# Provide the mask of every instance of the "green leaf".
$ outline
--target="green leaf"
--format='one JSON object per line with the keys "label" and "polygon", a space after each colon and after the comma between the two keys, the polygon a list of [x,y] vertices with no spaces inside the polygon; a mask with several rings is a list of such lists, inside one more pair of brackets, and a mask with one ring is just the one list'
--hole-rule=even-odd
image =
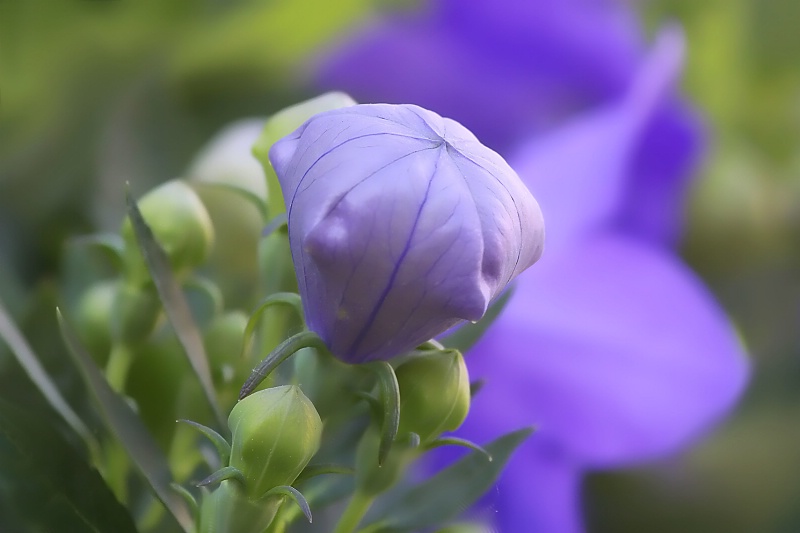
{"label": "green leaf", "polygon": [[321,464],[317,465],[310,465],[305,468],[295,480],[293,483],[295,485],[312,478],[320,475],[333,474],[339,474],[352,475],[356,472],[353,468],[335,464]]}
{"label": "green leaf", "polygon": [[101,476],[63,436],[34,413],[22,410],[0,398],[0,441],[5,441],[6,446],[0,446],[4,452],[0,457],[0,467],[5,475],[12,474],[15,484],[26,485],[34,490],[20,495],[18,486],[11,494],[14,500],[20,499],[14,507],[16,517],[30,526],[30,530],[123,533],[136,533],[136,527],[127,509],[118,502]]}
{"label": "green leaf", "polygon": [[485,447],[485,451],[492,455],[493,461],[488,460],[485,453],[473,452],[425,482],[411,489],[387,510],[388,516],[381,517],[367,528],[371,531],[390,531],[398,533],[416,531],[446,523],[455,518],[479,499],[493,484],[501,472],[513,452],[532,432],[530,427],[502,436]]}
{"label": "green leaf", "polygon": [[106,425],[128,453],[134,464],[150,485],[158,499],[162,502],[185,532],[190,533],[195,528],[190,513],[181,497],[171,487],[173,481],[167,460],[153,438],[125,400],[112,390],[90,356],[81,345],[59,310],[56,310],[61,333],[92,397]]}
{"label": "green leaf", "polygon": [[484,454],[489,461],[493,461],[492,456],[482,447],[468,440],[456,437],[441,437],[429,443],[425,448],[427,450],[444,446],[459,446],[467,448],[480,453]]}
{"label": "green leaf", "polygon": [[510,300],[515,288],[512,284],[496,301],[492,303],[484,315],[478,322],[465,324],[449,335],[440,339],[441,344],[449,348],[457,349],[466,356],[469,349],[473,347],[497,318]]}
{"label": "green leaf", "polygon": [[47,373],[23,336],[16,326],[0,301],[0,339],[4,340],[19,363],[32,381],[53,408],[86,443],[89,448],[94,452],[98,450],[99,446],[96,440],[84,423],[69,405]]}
{"label": "green leaf", "polygon": [[174,276],[165,253],[158,243],[128,191],[126,195],[128,213],[136,239],[145,262],[155,285],[167,315],[190,363],[200,383],[206,399],[214,415],[219,428],[226,430],[225,418],[220,411],[202,339],[182,290]]}

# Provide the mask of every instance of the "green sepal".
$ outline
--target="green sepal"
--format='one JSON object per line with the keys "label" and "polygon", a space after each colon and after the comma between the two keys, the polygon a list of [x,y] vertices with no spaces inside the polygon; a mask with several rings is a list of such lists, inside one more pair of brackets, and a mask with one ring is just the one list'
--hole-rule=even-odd
{"label": "green sepal", "polygon": [[220,460],[220,464],[228,464],[231,452],[231,446],[225,438],[213,429],[193,421],[185,419],[180,419],[175,422],[189,424],[190,425],[199,431],[210,440],[217,450]]}
{"label": "green sepal", "polygon": [[298,351],[304,348],[313,348],[323,351],[328,350],[322,340],[316,333],[309,331],[303,331],[287,339],[266,356],[253,370],[241,388],[239,396],[239,400],[243,399],[254,391],[263,380],[267,378],[272,371],[284,361]]}
{"label": "green sepal", "polygon": [[177,483],[174,482],[169,485],[179,496],[181,496],[195,517],[195,523],[199,522],[199,505],[195,496],[184,487]]}
{"label": "green sepal", "polygon": [[429,450],[439,447],[446,446],[457,446],[464,447],[485,455],[489,462],[493,461],[492,455],[482,447],[468,440],[456,437],[442,437],[426,444],[424,449]]}
{"label": "green sepal", "polygon": [[248,321],[245,329],[243,338],[242,355],[243,358],[247,356],[251,346],[253,334],[261,319],[265,311],[269,308],[275,305],[286,305],[292,307],[296,312],[301,321],[304,320],[302,301],[299,295],[295,293],[285,292],[279,292],[271,295],[264,299],[256,308],[251,315]]}
{"label": "green sepal", "polygon": [[303,513],[309,523],[313,522],[309,505],[306,499],[301,492],[291,486],[284,485],[275,487],[266,492],[262,498],[263,499],[273,496],[284,496],[288,497],[294,501]]}
{"label": "green sepal", "polygon": [[353,468],[335,464],[322,464],[318,465],[310,465],[305,468],[295,480],[292,484],[297,484],[320,475],[333,474],[353,475],[355,471]]}
{"label": "green sepal", "polygon": [[234,481],[238,483],[243,490],[246,486],[246,480],[244,474],[237,468],[230,466],[225,466],[210,475],[195,485],[201,487],[215,485],[227,480]]}
{"label": "green sepal", "polygon": [[400,420],[400,388],[394,368],[387,362],[381,361],[366,364],[377,375],[380,394],[382,415],[381,422],[381,438],[378,455],[378,466],[382,465],[389,453],[398,431]]}

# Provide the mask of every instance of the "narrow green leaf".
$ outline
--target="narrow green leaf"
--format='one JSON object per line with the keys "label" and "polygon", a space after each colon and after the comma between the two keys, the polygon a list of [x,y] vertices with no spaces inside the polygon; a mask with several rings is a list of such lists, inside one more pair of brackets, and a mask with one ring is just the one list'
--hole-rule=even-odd
{"label": "narrow green leaf", "polygon": [[225,419],[219,408],[207,358],[202,339],[182,290],[174,276],[165,253],[158,243],[135,203],[127,190],[126,197],[128,213],[137,242],[171,324],[200,383],[207,401],[220,428],[226,428]]}
{"label": "narrow green leaf", "polygon": [[312,517],[309,505],[302,493],[293,487],[289,486],[277,486],[265,493],[264,498],[271,496],[287,496],[295,502],[305,516],[309,523],[312,523]]}
{"label": "narrow green leaf", "polygon": [[492,455],[494,461],[488,461],[484,453],[473,452],[425,482],[412,488],[386,511],[388,515],[380,517],[367,529],[371,531],[390,531],[398,533],[417,531],[449,522],[476,502],[495,482],[513,452],[533,432],[530,427],[502,436],[485,447],[485,451]]}
{"label": "narrow green leaf", "polygon": [[478,322],[465,324],[449,335],[440,339],[441,343],[446,347],[456,349],[466,356],[469,349],[473,347],[497,318],[510,300],[515,288],[512,284],[499,298],[492,303],[484,315]]}
{"label": "narrow green leaf", "polygon": [[354,468],[333,464],[322,464],[318,465],[310,465],[305,468],[295,480],[294,484],[300,483],[306,480],[320,475],[331,474],[342,474],[351,475],[355,473]]}
{"label": "narrow green leaf", "polygon": [[185,532],[190,533],[194,526],[190,513],[180,496],[171,488],[172,480],[168,462],[153,438],[125,400],[112,390],[91,358],[82,346],[59,310],[56,310],[61,333],[92,397],[98,410],[110,431],[119,441],[132,459],[133,463],[150,485],[158,499],[162,502]]}
{"label": "narrow green leaf", "polygon": [[197,500],[194,495],[181,485],[177,483],[171,483],[171,488],[180,496],[181,496],[191,510],[194,516],[198,516],[197,515],[199,511],[199,506]]}
{"label": "narrow green leaf", "polygon": [[[36,489],[34,495],[26,494],[27,499],[14,506],[16,516],[23,520],[30,526],[30,530],[49,530],[102,533],[136,533],[136,527],[127,509],[116,500],[113,493],[100,475],[87,461],[60,433],[46,423],[35,413],[23,410],[5,401],[0,399],[0,441],[5,440],[8,445],[2,447],[5,453],[0,458],[0,466],[5,473],[12,475],[18,481]],[[43,516],[43,507],[46,503],[48,507],[47,516]],[[50,520],[53,515],[58,515],[57,521]],[[39,501],[31,502],[31,495]],[[17,495],[12,493],[11,498],[15,499]]]}
{"label": "narrow green leaf", "polygon": [[225,466],[207,477],[198,483],[197,484],[198,487],[203,487],[211,485],[215,485],[227,480],[234,481],[238,483],[242,488],[246,488],[246,480],[243,473],[237,468],[230,466]]}
{"label": "narrow green leaf", "polygon": [[489,461],[493,461],[492,456],[482,447],[468,440],[456,437],[441,437],[431,442],[424,447],[428,450],[435,448],[445,446],[458,446],[467,448],[480,453],[484,454]]}
{"label": "narrow green leaf", "polygon": [[266,310],[275,305],[287,305],[295,309],[301,321],[304,321],[301,298],[297,293],[281,292],[270,295],[261,302],[253,312],[250,317],[246,326],[243,338],[242,357],[246,357],[250,349],[253,334],[263,315]]}
{"label": "narrow green leaf", "polygon": [[280,364],[302,348],[314,348],[322,351],[327,350],[322,340],[316,333],[309,331],[303,331],[285,340],[261,361],[253,370],[241,388],[239,396],[239,400],[244,398],[254,391],[257,386]]}
{"label": "narrow green leaf", "polygon": [[381,425],[381,439],[379,450],[378,464],[382,465],[388,455],[398,431],[400,416],[400,397],[399,384],[393,367],[385,361],[367,364],[377,374],[383,414]]}
{"label": "narrow green leaf", "polygon": [[208,427],[193,421],[184,419],[180,419],[176,422],[188,424],[198,430],[210,440],[217,450],[220,460],[220,464],[226,465],[229,461],[231,451],[231,447],[227,440],[221,435],[212,429]]}
{"label": "narrow green leaf", "polygon": [[86,443],[89,448],[93,453],[100,449],[94,436],[75,412],[71,408],[45,370],[1,302],[0,303],[0,339],[4,340],[11,352],[32,381],[53,408]]}

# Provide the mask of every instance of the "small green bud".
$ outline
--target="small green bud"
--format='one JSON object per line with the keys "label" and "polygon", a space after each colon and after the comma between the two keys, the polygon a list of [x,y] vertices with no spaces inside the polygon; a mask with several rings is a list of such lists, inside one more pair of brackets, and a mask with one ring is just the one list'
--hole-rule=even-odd
{"label": "small green bud", "polygon": [[152,284],[141,287],[125,284],[117,284],[117,289],[113,299],[111,314],[111,328],[112,338],[116,341],[120,341],[126,344],[134,344],[146,340],[155,329],[162,315],[162,305],[155,288]]}
{"label": "small green bud", "polygon": [[[149,192],[139,200],[137,205],[159,244],[163,248],[176,275],[180,275],[203,263],[211,251],[214,238],[213,226],[209,214],[196,192],[184,182],[179,180],[172,180],[161,185]],[[128,281],[137,284],[143,284],[150,278],[137,244],[130,219],[126,218],[123,223],[121,233],[125,243],[125,270]]]}
{"label": "small green bud", "polygon": [[215,317],[210,324],[204,336],[206,351],[213,366],[220,366],[231,363],[240,358],[245,329],[248,322],[248,315],[241,310],[231,310],[223,313]]}
{"label": "small green bud", "polygon": [[423,444],[431,441],[446,431],[454,431],[463,423],[469,410],[470,400],[469,377],[463,357],[458,350],[448,350],[413,358],[395,369],[400,389],[400,420],[398,436],[411,432],[418,434]]}
{"label": "small green bud", "polygon": [[251,498],[257,498],[276,486],[291,485],[319,449],[322,430],[322,422],[313,404],[298,387],[286,385],[259,391],[241,400],[233,409],[229,417],[229,427],[232,433],[232,444],[230,465],[240,470],[245,475],[247,495]]}
{"label": "small green bud", "polygon": [[114,300],[118,289],[118,282],[114,280],[105,280],[93,284],[86,289],[79,299],[75,316],[75,326],[81,339],[91,354],[102,362],[107,356],[112,344],[111,319]]}

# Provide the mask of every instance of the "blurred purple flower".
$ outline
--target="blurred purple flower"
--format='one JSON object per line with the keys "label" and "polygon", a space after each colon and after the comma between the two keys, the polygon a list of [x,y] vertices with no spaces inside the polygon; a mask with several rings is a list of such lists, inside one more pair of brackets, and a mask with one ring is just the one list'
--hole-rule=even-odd
{"label": "blurred purple flower", "polygon": [[541,256],[544,237],[540,207],[517,175],[498,154],[479,143],[475,136],[458,123],[414,105],[355,105],[316,115],[290,135],[273,144],[269,155],[284,194],[292,253],[309,328],[318,333],[335,356],[351,363],[387,359],[410,350],[464,320],[477,321],[509,282]]}
{"label": "blurred purple flower", "polygon": [[479,442],[519,426],[534,424],[540,429],[515,455],[498,487],[495,519],[502,532],[537,531],[568,533],[582,530],[580,491],[582,475],[587,469],[612,468],[652,459],[677,450],[699,436],[730,409],[745,388],[749,366],[731,324],[700,281],[672,251],[682,229],[682,207],[691,168],[700,148],[699,128],[692,114],[673,96],[673,86],[682,65],[683,41],[674,28],[662,32],[649,55],[644,52],[636,21],[621,2],[580,0],[441,0],[426,14],[377,24],[328,58],[321,71],[322,82],[348,91],[361,100],[415,101],[458,119],[505,154],[539,201],[548,224],[548,251],[537,268],[519,278],[511,303],[466,359],[472,376],[488,379],[460,433]]}

